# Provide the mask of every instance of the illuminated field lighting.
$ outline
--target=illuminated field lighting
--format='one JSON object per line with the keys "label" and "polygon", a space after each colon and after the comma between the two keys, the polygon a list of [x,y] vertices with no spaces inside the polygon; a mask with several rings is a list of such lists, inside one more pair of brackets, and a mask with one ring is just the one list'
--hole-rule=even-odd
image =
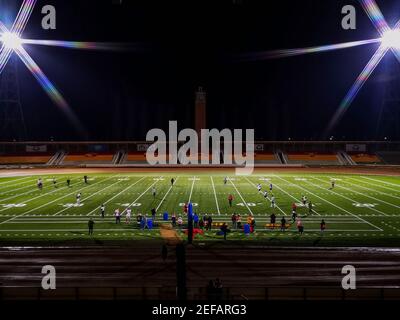
{"label": "illuminated field lighting", "polygon": [[22,41],[18,34],[10,32],[4,32],[0,37],[0,42],[2,42],[5,48],[12,49],[14,50],[20,48],[22,45]]}
{"label": "illuminated field lighting", "polygon": [[385,32],[382,37],[382,45],[387,48],[393,48],[400,49],[400,30],[392,30]]}

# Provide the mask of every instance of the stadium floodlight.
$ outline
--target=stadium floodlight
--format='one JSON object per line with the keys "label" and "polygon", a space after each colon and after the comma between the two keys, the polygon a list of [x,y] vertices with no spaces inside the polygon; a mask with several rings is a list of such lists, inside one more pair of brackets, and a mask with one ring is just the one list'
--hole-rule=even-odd
{"label": "stadium floodlight", "polygon": [[377,30],[381,37],[381,44],[358,77],[350,89],[333,116],[325,131],[326,136],[337,124],[343,116],[362,88],[386,54],[391,51],[400,63],[400,20],[391,28],[385,19],[375,0],[359,0],[363,8],[369,17],[371,21]]}
{"label": "stadium floodlight", "polygon": [[382,45],[387,48],[391,48],[400,49],[400,30],[389,30],[391,31],[386,31],[383,35],[381,41],[382,39]]}
{"label": "stadium floodlight", "polygon": [[6,48],[15,50],[20,48],[22,45],[22,40],[17,33],[9,32],[4,32],[0,37],[0,42],[2,42],[5,47]]}

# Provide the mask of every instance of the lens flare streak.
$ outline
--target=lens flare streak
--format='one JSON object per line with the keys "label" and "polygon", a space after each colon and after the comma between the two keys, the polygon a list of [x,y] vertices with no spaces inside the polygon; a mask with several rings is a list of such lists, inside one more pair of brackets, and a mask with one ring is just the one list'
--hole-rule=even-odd
{"label": "lens flare streak", "polygon": [[[382,43],[378,50],[375,53],[361,73],[356,80],[339,106],[339,107],[332,118],[325,132],[325,136],[326,138],[343,116],[350,106],[365,83],[370,77],[377,66],[390,49],[400,63],[400,49],[398,48],[392,47],[385,45],[381,39]],[[377,30],[382,37],[389,32],[393,31],[400,30],[400,20],[398,21],[393,29],[390,28],[378,6],[375,0],[360,0],[360,3]]]}
{"label": "lens flare streak", "polygon": [[16,33],[20,36],[24,30],[29,20],[35,6],[36,2],[36,0],[24,0],[20,10],[14,23],[12,29],[11,27],[11,32]]}
{"label": "lens flare streak", "polygon": [[66,101],[57,89],[47,77],[36,63],[30,56],[24,48],[19,48],[14,50],[21,60],[37,80],[47,94],[50,98],[67,116],[72,122],[79,130],[83,131],[82,127],[78,119],[74,113],[71,109]]}
{"label": "lens flare streak", "polygon": [[[389,32],[393,30],[400,30],[400,19],[396,24],[393,29],[390,28],[384,17],[375,0],[359,0],[364,10],[379,33],[382,37]],[[400,63],[400,48],[390,48],[393,53]]]}
{"label": "lens flare streak", "polygon": [[391,30],[376,2],[375,0],[360,0],[361,5],[380,34],[381,36],[385,33]]}
{"label": "lens flare streak", "polygon": [[[36,0],[24,0],[16,18],[14,22],[10,32],[16,33],[19,37],[24,30],[36,4]],[[0,72],[1,74],[10,58],[13,50],[5,47],[3,43],[1,47],[0,58]],[[0,28],[3,33],[8,31],[7,27],[0,21]]]}
{"label": "lens flare streak", "polygon": [[381,39],[371,39],[369,40],[365,40],[329,45],[322,46],[303,48],[294,49],[280,50],[268,51],[260,53],[243,55],[238,59],[243,60],[260,60],[277,59],[308,54],[319,53],[350,48],[370,44],[377,43],[381,41]]}
{"label": "lens flare streak", "polygon": [[331,120],[329,125],[324,135],[328,135],[331,130],[333,129],[352,103],[359,92],[371,75],[385,55],[389,49],[388,47],[380,46],[361,73],[358,77],[345,97],[342,101],[339,107]]}
{"label": "lens flare streak", "polygon": [[126,47],[126,45],[119,43],[92,42],[67,41],[55,40],[41,40],[27,39],[23,39],[23,44],[27,44],[47,46],[52,46],[64,48],[73,49],[86,50],[111,51],[116,50],[114,51],[124,50]]}

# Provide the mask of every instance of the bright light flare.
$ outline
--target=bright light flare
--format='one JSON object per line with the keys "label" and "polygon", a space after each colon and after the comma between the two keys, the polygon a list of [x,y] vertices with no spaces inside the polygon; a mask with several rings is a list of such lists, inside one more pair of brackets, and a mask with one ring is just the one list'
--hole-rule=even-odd
{"label": "bright light flare", "polygon": [[382,41],[382,45],[386,48],[391,48],[400,49],[400,30],[391,30],[384,33],[381,40]]}
{"label": "bright light flare", "polygon": [[22,44],[22,40],[18,35],[18,34],[11,32],[4,32],[0,37],[0,42],[2,42],[5,48],[11,49],[15,50],[21,48]]}

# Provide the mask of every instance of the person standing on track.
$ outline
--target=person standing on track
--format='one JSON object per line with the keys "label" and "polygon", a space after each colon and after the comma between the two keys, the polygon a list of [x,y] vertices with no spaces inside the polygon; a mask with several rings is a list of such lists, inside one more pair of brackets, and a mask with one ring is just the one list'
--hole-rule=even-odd
{"label": "person standing on track", "polygon": [[276,221],[276,216],[273,212],[270,217],[271,230],[272,229],[273,229],[275,225]]}
{"label": "person standing on track", "polygon": [[100,208],[101,213],[101,217],[104,219],[105,215],[105,206],[103,203]]}
{"label": "person standing on track", "polygon": [[115,211],[114,216],[115,214],[116,224],[120,224],[120,220],[121,214],[119,209],[117,208]]}
{"label": "person standing on track", "polygon": [[207,223],[208,221],[208,227],[210,231],[212,228],[212,224],[213,220],[211,215],[209,215],[208,218]]}
{"label": "person standing on track", "polygon": [[90,236],[93,235],[94,225],[95,223],[91,217],[90,220],[88,222],[88,233]]}
{"label": "person standing on track", "polygon": [[286,221],[285,217],[282,217],[281,222],[281,231],[285,231],[286,229]]}
{"label": "person standing on track", "polygon": [[302,235],[304,231],[304,227],[300,218],[298,220],[297,218],[297,223],[296,223],[299,233]]}
{"label": "person standing on track", "polygon": [[325,219],[323,219],[320,224],[320,227],[321,233],[325,233],[324,232],[326,228],[326,224],[324,220]]}

